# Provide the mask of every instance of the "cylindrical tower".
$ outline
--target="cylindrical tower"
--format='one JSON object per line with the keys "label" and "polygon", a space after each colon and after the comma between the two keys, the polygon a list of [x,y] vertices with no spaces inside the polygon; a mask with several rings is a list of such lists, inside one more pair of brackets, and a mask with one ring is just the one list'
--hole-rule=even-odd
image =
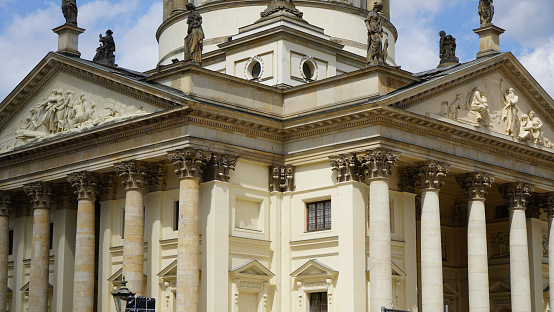
{"label": "cylindrical tower", "polygon": [[[303,19],[312,25],[322,28],[331,41],[344,45],[344,50],[363,57],[367,57],[367,30],[365,22],[369,10],[373,9],[373,4],[376,0],[342,0],[338,1],[316,0],[294,0],[297,9],[304,13]],[[239,34],[239,28],[253,24],[260,19],[260,13],[266,9],[269,1],[251,0],[218,0],[214,1],[194,0],[197,10],[202,16],[205,36],[204,45],[204,53],[216,51],[219,44],[229,41],[231,37]],[[159,64],[164,65],[169,64],[173,58],[182,59],[183,47],[183,39],[187,33],[187,12],[185,8],[186,0],[164,0],[163,7],[164,20],[157,32],[157,37],[159,44]],[[377,0],[383,4],[384,27],[385,35],[383,40],[388,39],[388,57],[387,62],[391,65],[395,65],[395,44],[397,37],[397,31],[390,21],[390,5],[389,0]]]}

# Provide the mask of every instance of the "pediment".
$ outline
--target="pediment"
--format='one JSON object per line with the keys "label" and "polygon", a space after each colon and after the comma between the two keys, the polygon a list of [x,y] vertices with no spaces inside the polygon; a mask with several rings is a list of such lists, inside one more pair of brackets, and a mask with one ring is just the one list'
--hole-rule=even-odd
{"label": "pediment", "polygon": [[161,271],[157,274],[159,277],[163,279],[172,277],[176,277],[177,273],[177,260],[175,260],[167,266]]}
{"label": "pediment", "polygon": [[444,283],[443,286],[443,291],[445,296],[452,296],[456,297],[459,296],[458,290],[457,292],[452,286],[451,287],[448,283]]}
{"label": "pediment", "polygon": [[110,72],[107,68],[84,60],[70,58],[51,53],[28,76],[0,105],[0,153],[6,152],[22,147],[73,136],[77,134],[100,128],[179,106],[167,99],[178,96],[169,94],[160,86],[147,86],[140,73],[124,75],[125,71],[121,69],[114,69]]}
{"label": "pediment", "polygon": [[242,277],[268,280],[276,275],[272,272],[257,260],[251,260],[236,268],[232,269],[229,273],[234,277]]}
{"label": "pediment", "polygon": [[442,85],[437,85],[432,97],[423,98],[415,104],[405,107],[408,111],[464,127],[487,133],[505,139],[540,148],[550,149],[554,148],[554,115],[554,104],[552,100],[540,86],[534,81],[512,55],[498,57],[497,64],[489,64],[488,72],[484,73],[487,68],[482,65],[477,65],[461,70],[457,73],[450,73],[439,79]]}
{"label": "pediment", "polygon": [[511,290],[511,288],[509,284],[505,282],[501,281],[497,281],[490,286],[490,293],[509,293]]}
{"label": "pediment", "polygon": [[332,277],[337,275],[339,271],[337,271],[315,259],[311,259],[301,266],[291,274],[292,277],[301,278],[317,277],[324,276]]}

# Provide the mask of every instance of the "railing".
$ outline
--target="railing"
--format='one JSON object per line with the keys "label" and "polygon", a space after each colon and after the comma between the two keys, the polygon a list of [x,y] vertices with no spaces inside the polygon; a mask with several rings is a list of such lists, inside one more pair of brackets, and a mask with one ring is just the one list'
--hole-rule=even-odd
{"label": "railing", "polygon": [[411,312],[409,311],[402,310],[392,309],[388,309],[383,306],[381,309],[381,312]]}

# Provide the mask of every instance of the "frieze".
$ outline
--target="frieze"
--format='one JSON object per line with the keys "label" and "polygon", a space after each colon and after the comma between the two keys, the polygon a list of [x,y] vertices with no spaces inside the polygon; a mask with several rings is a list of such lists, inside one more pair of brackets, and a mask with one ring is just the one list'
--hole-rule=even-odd
{"label": "frieze", "polygon": [[246,281],[242,281],[241,279],[239,286],[239,288],[248,289],[256,289],[261,290],[262,288],[262,283],[260,282]]}
{"label": "frieze", "polygon": [[316,288],[327,288],[328,286],[326,281],[315,281],[311,282],[304,282],[303,285],[304,288],[309,288],[307,289]]}
{"label": "frieze", "polygon": [[503,232],[497,232],[496,234],[490,237],[490,241],[492,246],[492,250],[491,257],[494,258],[499,258],[508,256],[510,253],[509,239],[509,235],[508,235]]}

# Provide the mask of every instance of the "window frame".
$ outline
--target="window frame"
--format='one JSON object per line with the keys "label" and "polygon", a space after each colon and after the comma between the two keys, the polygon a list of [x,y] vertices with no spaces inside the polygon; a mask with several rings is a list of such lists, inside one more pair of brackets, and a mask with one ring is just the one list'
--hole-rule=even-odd
{"label": "window frame", "polygon": [[[328,231],[332,229],[332,207],[330,199],[329,199],[306,203],[306,225],[305,230],[307,233],[324,231]],[[313,208],[313,230],[311,227],[311,213],[310,213]],[[324,213],[320,220],[318,220],[320,215],[319,216],[318,211]],[[319,205],[319,204],[322,204],[321,211]]]}
{"label": "window frame", "polygon": [[[308,297],[309,306],[308,308],[309,312],[327,312],[329,311],[328,302],[328,294],[327,290],[322,292],[315,292],[309,293],[309,299]],[[313,310],[314,306],[311,304],[313,304],[313,300],[317,299],[312,297],[315,295],[318,295],[319,305],[315,306],[316,310]]]}

